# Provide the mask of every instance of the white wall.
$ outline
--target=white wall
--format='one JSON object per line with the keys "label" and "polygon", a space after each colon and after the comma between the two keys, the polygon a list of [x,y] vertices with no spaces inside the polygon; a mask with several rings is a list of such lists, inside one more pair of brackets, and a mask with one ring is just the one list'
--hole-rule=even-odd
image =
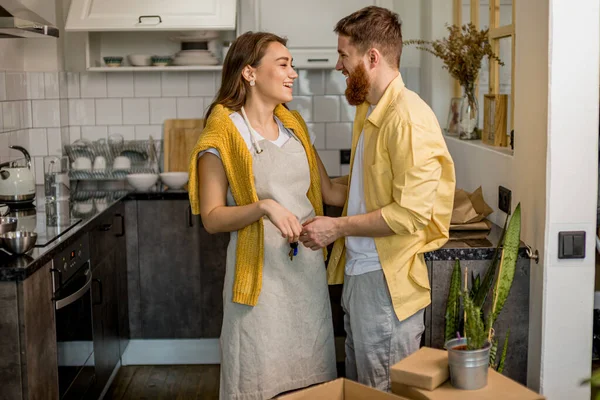
{"label": "white wall", "polygon": [[[544,287],[545,298],[543,307],[541,381],[543,392],[551,398],[590,399],[589,386],[580,387],[580,381],[590,374],[592,332],[596,207],[598,152],[598,85],[600,18],[600,3],[596,0],[580,0],[576,7],[561,0],[551,0],[549,11],[549,71],[547,177],[546,196],[547,200]],[[558,231],[583,230],[587,233],[586,259],[571,261],[557,259],[557,241]]]}

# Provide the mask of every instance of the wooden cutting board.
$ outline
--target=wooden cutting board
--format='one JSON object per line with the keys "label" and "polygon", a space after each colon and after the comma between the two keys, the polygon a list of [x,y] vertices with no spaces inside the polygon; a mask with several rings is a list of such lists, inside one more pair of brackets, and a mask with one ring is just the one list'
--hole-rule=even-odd
{"label": "wooden cutting board", "polygon": [[204,119],[171,119],[165,121],[163,142],[164,150],[164,172],[187,172],[189,168],[190,155],[204,126]]}

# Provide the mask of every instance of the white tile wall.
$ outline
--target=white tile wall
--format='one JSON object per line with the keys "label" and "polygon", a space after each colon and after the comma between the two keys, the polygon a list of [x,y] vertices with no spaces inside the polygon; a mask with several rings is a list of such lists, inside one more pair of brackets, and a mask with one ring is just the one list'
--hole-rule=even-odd
{"label": "white tile wall", "polygon": [[[220,86],[221,74],[217,72],[195,72],[141,72],[87,73],[55,72],[28,73],[22,72],[0,72],[0,160],[21,155],[7,150],[8,144],[20,144],[31,150],[36,169],[42,168],[42,157],[49,154],[58,154],[63,145],[81,138],[95,140],[119,133],[127,140],[146,139],[151,135],[157,139],[161,138],[164,120],[174,118],[202,118]],[[349,166],[340,164],[340,150],[350,148],[352,125],[355,109],[347,104],[344,95],[346,85],[344,76],[339,71],[319,70],[300,70],[294,86],[294,99],[288,106],[299,111],[316,137],[315,144],[329,175],[347,174]],[[406,86],[417,91],[420,85],[418,68],[402,70]]]}
{"label": "white tile wall", "polygon": [[123,72],[121,73],[115,73],[107,74],[107,91],[108,97],[115,98],[134,97],[134,89],[133,72]]}
{"label": "white tile wall", "polygon": [[149,99],[143,98],[145,99],[123,99],[123,124],[128,125],[144,124],[148,124],[150,120],[149,103]]}
{"label": "white tile wall", "polygon": [[60,127],[61,123],[60,116],[60,100],[32,100],[31,104],[32,104],[33,128]]}

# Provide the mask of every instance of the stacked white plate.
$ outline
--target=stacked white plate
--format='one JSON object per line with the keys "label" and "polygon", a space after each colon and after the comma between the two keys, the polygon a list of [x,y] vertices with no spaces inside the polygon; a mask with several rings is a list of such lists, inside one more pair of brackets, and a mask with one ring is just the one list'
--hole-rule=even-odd
{"label": "stacked white plate", "polygon": [[186,66],[209,65],[215,65],[219,63],[218,59],[208,50],[182,50],[176,54],[174,59],[171,65]]}

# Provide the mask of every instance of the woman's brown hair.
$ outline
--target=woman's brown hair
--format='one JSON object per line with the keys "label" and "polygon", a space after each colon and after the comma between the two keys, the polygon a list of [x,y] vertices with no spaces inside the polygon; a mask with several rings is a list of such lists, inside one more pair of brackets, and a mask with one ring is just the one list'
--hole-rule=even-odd
{"label": "woman's brown hair", "polygon": [[232,44],[226,55],[223,65],[222,72],[221,85],[215,99],[207,110],[205,118],[208,119],[215,105],[220,104],[235,111],[239,111],[245,102],[249,87],[249,83],[243,78],[242,74],[243,68],[249,65],[255,68],[259,66],[269,44],[276,42],[286,45],[288,40],[271,33],[263,32],[246,32],[237,38]]}

